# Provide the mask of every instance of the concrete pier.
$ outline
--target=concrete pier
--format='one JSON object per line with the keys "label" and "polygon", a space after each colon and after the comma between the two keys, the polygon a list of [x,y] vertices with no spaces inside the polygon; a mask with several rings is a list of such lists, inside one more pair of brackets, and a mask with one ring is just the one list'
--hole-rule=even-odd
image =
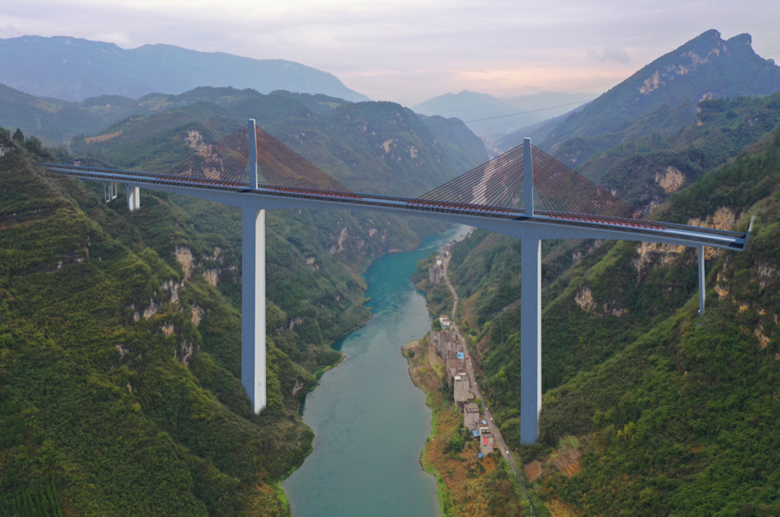
{"label": "concrete pier", "polygon": [[243,208],[242,301],[242,383],[248,395],[254,412],[259,413],[266,405],[266,358],[265,335],[266,320],[265,295],[265,210],[257,210],[253,208]]}
{"label": "concrete pier", "polygon": [[541,239],[530,237],[522,237],[521,242],[521,381],[521,443],[532,444],[537,440],[539,414],[541,409],[541,311]]}
{"label": "concrete pier", "polygon": [[699,289],[699,300],[700,306],[699,311],[699,315],[703,315],[705,308],[705,261],[703,246],[697,246],[698,256],[698,267]]}
{"label": "concrete pier", "polygon": [[140,209],[140,188],[126,185],[127,200],[128,206],[128,211],[132,212]]}
{"label": "concrete pier", "polygon": [[[532,444],[536,442],[538,431],[538,421],[541,408],[541,260],[541,241],[537,236],[525,235],[521,239],[521,405],[521,443]],[[533,191],[533,171],[531,138],[524,138],[524,196],[527,216],[533,217],[534,204]]]}

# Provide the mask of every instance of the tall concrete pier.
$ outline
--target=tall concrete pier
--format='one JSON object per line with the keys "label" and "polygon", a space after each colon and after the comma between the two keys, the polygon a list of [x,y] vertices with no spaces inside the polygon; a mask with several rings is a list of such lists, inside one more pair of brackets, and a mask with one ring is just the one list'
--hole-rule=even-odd
{"label": "tall concrete pier", "polygon": [[[243,207],[242,228],[242,367],[241,380],[250,400],[254,412],[259,414],[266,406],[266,345],[265,341],[266,321],[265,265],[265,210],[252,207]],[[250,188],[256,190],[258,169],[255,130],[255,120],[249,119],[249,162]]]}

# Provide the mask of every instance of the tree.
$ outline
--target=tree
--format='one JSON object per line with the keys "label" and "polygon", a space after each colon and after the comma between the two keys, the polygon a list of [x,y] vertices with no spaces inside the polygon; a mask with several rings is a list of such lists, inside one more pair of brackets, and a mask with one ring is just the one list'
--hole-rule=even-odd
{"label": "tree", "polygon": [[17,128],[12,138],[17,141],[20,145],[24,145],[25,139],[24,135],[20,128]]}
{"label": "tree", "polygon": [[27,138],[25,144],[26,147],[29,151],[37,154],[41,152],[43,147],[41,142],[36,136],[32,136]]}

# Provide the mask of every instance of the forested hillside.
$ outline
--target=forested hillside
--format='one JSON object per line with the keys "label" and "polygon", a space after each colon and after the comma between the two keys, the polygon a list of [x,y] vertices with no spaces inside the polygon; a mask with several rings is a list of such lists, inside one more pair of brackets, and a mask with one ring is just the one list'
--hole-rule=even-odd
{"label": "forested hillside", "polygon": [[[316,374],[342,357],[329,346],[370,316],[363,304],[364,283],[360,274],[373,257],[395,249],[411,249],[438,227],[395,217],[337,211],[270,211],[267,216],[267,297],[268,409],[253,416],[240,381],[240,212],[230,207],[142,190],[140,212],[128,213],[123,196],[106,205],[99,185],[50,175],[37,162],[55,159],[161,171],[235,130],[249,117],[351,188],[395,189],[417,194],[485,159],[480,141],[464,127],[428,130],[415,115],[391,103],[346,104],[325,98],[278,93],[268,97],[253,93],[248,104],[235,108],[241,120],[216,103],[197,101],[150,116],[135,116],[102,133],[112,138],[77,142],[70,149],[43,150],[35,139],[3,130],[0,140],[0,456],[0,516],[37,511],[53,515],[286,515],[290,513],[275,485],[311,451],[312,432],[300,419],[301,400],[316,384]],[[192,94],[225,96],[226,92],[207,89]]]}
{"label": "forested hillside", "polygon": [[519,451],[534,487],[554,506],[563,505],[576,515],[777,515],[780,510],[780,469],[780,401],[778,298],[780,187],[780,109],[775,95],[760,99],[711,100],[701,103],[694,122],[673,136],[652,135],[615,148],[583,167],[603,184],[641,205],[659,220],[745,231],[752,215],[756,217],[756,230],[744,254],[706,248],[707,310],[698,317],[698,287],[695,249],[628,242],[548,241],[543,244],[543,404],[538,447],[520,447],[520,241],[478,231],[455,248],[449,268],[460,297],[459,316],[471,337],[470,348],[479,366],[480,385],[508,443]]}

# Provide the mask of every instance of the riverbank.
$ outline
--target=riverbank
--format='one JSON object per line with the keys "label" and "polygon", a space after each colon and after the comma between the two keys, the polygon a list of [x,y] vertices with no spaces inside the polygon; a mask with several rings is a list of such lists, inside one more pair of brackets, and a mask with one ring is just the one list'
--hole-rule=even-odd
{"label": "riverbank", "polygon": [[456,226],[444,234],[427,239],[419,249],[411,252],[389,254],[375,260],[364,275],[367,290],[365,294],[372,316],[363,326],[335,345],[345,356],[338,366],[325,372],[315,390],[307,393],[302,417],[315,433],[312,452],[298,469],[282,482],[294,516],[301,517],[340,515],[403,515],[407,517],[435,517],[439,515],[436,479],[420,466],[420,452],[430,434],[432,413],[425,403],[427,398],[409,379],[407,361],[398,353],[404,343],[424,336],[431,327],[425,297],[408,281],[420,261],[463,232]]}
{"label": "riverbank", "polygon": [[524,514],[519,504],[518,484],[509,474],[497,451],[482,459],[478,458],[479,448],[477,442],[469,437],[463,426],[463,417],[453,403],[451,388],[447,382],[443,363],[424,337],[403,346],[402,352],[407,361],[412,382],[426,394],[426,405],[432,410],[432,430],[421,454],[420,460],[424,470],[436,478],[442,517],[471,516],[520,516]]}

